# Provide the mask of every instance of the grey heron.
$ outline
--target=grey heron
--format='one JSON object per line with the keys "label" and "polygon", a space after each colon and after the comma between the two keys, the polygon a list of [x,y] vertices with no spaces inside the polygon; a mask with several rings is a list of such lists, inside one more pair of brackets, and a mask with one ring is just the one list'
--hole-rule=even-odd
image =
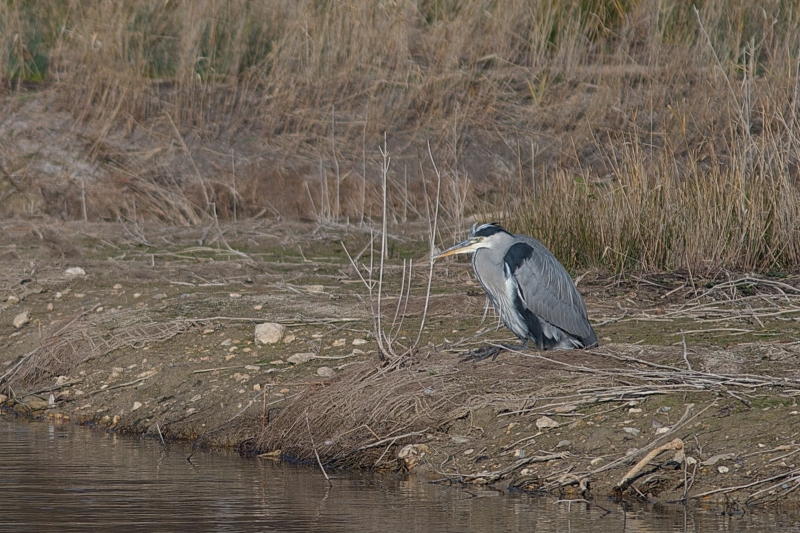
{"label": "grey heron", "polygon": [[[513,235],[494,222],[480,225],[475,224],[466,240],[433,256],[436,259],[456,254],[473,253],[472,264],[476,276],[503,322],[522,342],[522,347],[503,346],[509,349],[526,348],[529,341],[533,341],[539,350],[585,348],[597,346],[597,336],[589,321],[583,300],[572,279],[564,267],[546,247],[536,239],[523,235]],[[467,358],[477,361],[490,357],[494,360],[502,348],[490,346],[470,353]]]}

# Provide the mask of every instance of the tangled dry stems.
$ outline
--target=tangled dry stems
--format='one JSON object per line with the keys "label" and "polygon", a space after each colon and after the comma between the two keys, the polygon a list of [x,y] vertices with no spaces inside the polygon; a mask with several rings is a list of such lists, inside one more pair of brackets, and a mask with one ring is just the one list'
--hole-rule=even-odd
{"label": "tangled dry stems", "polygon": [[67,375],[80,364],[95,358],[101,357],[123,347],[141,348],[150,343],[163,342],[196,327],[197,323],[184,318],[166,322],[143,322],[139,313],[132,311],[123,311],[99,315],[94,313],[95,306],[68,321],[57,321],[43,330],[39,346],[16,361],[0,378],[0,388],[12,391],[21,387],[29,387],[51,382],[58,376]]}

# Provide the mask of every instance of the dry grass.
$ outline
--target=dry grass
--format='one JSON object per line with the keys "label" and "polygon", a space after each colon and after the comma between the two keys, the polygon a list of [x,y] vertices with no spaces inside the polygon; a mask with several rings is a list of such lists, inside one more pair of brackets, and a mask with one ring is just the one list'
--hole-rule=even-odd
{"label": "dry grass", "polygon": [[[442,174],[442,214],[455,229],[471,214],[504,218],[512,227],[537,235],[571,268],[599,267],[614,271],[687,268],[707,271],[722,268],[768,271],[796,267],[799,258],[797,105],[800,28],[793,2],[706,1],[698,13],[685,1],[505,1],[291,2],[285,0],[70,2],[28,1],[4,2],[0,7],[0,68],[10,100],[26,88],[45,87],[50,98],[45,111],[66,110],[71,117],[72,154],[94,170],[74,173],[55,188],[50,177],[33,178],[37,152],[11,142],[0,150],[2,198],[24,197],[26,201],[0,208],[6,214],[45,212],[66,218],[151,219],[184,224],[257,216],[312,217],[322,221],[367,221],[381,214],[379,142],[386,131],[394,158],[390,179],[390,222],[424,217],[434,180],[425,142],[430,140]],[[48,204],[47,190],[67,191]]]}
{"label": "dry grass", "polygon": [[197,324],[185,319],[174,320],[165,323],[157,322],[142,322],[141,313],[129,312],[115,313],[105,317],[91,315],[97,306],[79,314],[70,320],[58,321],[42,332],[42,338],[38,347],[21,357],[0,376],[0,387],[8,391],[34,384],[41,385],[52,382],[55,377],[67,375],[79,365],[92,359],[104,356],[122,347],[131,347],[138,348],[152,342],[162,342],[191,329]]}

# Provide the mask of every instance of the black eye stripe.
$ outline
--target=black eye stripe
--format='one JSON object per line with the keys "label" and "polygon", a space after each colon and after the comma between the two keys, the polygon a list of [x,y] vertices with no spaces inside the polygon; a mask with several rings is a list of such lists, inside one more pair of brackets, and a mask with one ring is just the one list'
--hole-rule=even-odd
{"label": "black eye stripe", "polygon": [[497,224],[493,223],[487,223],[489,224],[484,224],[473,229],[471,237],[490,237],[490,236],[501,232],[508,233],[506,230]]}

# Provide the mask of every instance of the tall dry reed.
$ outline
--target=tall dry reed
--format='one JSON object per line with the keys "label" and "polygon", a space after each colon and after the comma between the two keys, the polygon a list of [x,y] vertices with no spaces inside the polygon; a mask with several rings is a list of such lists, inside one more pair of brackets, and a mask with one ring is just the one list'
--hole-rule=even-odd
{"label": "tall dry reed", "polygon": [[[425,196],[431,194],[427,141],[442,169],[442,214],[458,227],[475,213],[505,214],[512,226],[539,236],[572,268],[599,266],[607,269],[738,268],[764,270],[793,267],[798,263],[797,207],[798,161],[797,113],[800,30],[795,3],[787,0],[760,2],[708,0],[697,10],[686,1],[585,0],[417,1],[160,0],[84,1],[11,0],[0,5],[0,73],[9,96],[36,86],[51,90],[58,108],[69,111],[89,143],[82,157],[104,166],[105,178],[80,181],[80,196],[64,216],[114,219],[144,217],[185,224],[257,215],[314,217],[321,220],[362,221],[381,217],[379,142],[386,131],[395,162],[388,178],[390,221],[401,223],[425,213]],[[5,159],[28,160],[3,148]],[[10,172],[7,180],[20,187],[20,180]]]}

